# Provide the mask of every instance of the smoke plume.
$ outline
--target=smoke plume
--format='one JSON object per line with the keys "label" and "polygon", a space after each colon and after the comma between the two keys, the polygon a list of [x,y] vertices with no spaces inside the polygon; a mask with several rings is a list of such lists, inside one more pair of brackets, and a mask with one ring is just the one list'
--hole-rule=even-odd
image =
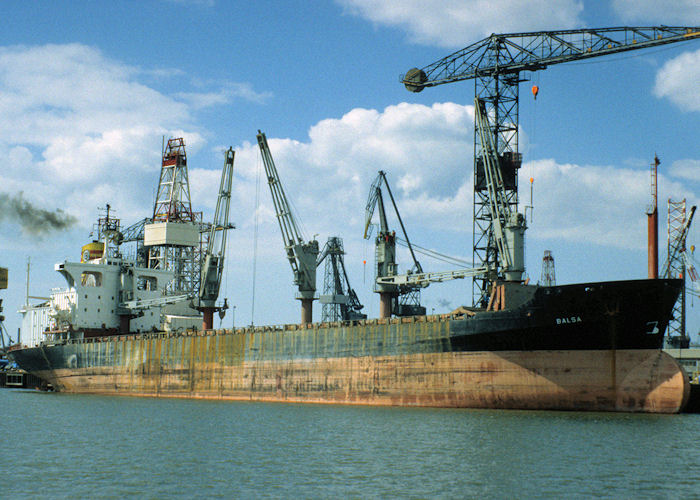
{"label": "smoke plume", "polygon": [[38,235],[43,235],[55,230],[68,229],[77,222],[77,218],[71,215],[64,213],[60,208],[53,211],[49,211],[36,207],[22,197],[24,193],[20,192],[14,196],[4,193],[0,193],[0,221],[7,220],[19,223],[24,233]]}

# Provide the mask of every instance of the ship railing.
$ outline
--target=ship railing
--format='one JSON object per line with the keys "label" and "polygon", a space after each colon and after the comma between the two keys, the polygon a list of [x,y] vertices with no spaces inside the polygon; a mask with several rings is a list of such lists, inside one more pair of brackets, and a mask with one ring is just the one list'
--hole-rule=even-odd
{"label": "ship railing", "polygon": [[447,313],[435,315],[401,317],[391,318],[379,318],[303,324],[288,324],[257,326],[252,325],[230,329],[192,330],[148,332],[80,338],[73,338],[46,340],[41,343],[42,346],[81,344],[108,342],[116,342],[132,340],[203,336],[227,335],[232,333],[242,335],[253,333],[276,332],[293,332],[310,328],[321,329],[394,324],[419,323],[433,323],[459,319],[463,319],[464,315]]}

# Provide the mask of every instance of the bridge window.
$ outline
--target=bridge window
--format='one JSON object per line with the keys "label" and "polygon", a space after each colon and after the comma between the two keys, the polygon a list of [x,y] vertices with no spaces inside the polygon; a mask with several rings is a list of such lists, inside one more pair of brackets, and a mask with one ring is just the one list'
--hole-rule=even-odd
{"label": "bridge window", "polygon": [[102,273],[93,271],[85,271],[81,273],[81,282],[82,286],[89,287],[98,287],[102,286]]}
{"label": "bridge window", "polygon": [[150,276],[139,276],[137,279],[137,289],[147,291],[157,291],[157,278]]}

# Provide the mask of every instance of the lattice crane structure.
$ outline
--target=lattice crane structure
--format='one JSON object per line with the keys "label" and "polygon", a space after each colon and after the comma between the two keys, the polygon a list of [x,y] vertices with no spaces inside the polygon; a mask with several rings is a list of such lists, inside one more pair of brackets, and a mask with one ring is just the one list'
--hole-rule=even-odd
{"label": "lattice crane structure", "polygon": [[[485,103],[498,156],[508,202],[516,213],[518,202],[518,172],[522,159],[518,152],[519,84],[523,79],[522,72],[543,70],[552,65],[700,38],[700,27],[622,27],[595,29],[581,29],[492,35],[421,69],[413,68],[401,78],[408,91],[419,92],[428,87],[467,80],[475,80],[475,97]],[[480,153],[482,146],[475,123],[474,169],[473,260],[475,265],[481,265],[490,269],[499,267],[499,256],[494,237],[489,206],[490,202]],[[473,286],[474,305],[485,305],[488,299],[489,287],[493,277],[474,277]]]}
{"label": "lattice crane structure", "polygon": [[329,237],[318,258],[317,267],[325,261],[323,294],[318,298],[322,305],[322,322],[331,322],[366,319],[367,315],[360,312],[364,307],[360,302],[356,293],[350,286],[348,276],[345,268],[343,255],[345,254],[342,239],[338,237]]}
{"label": "lattice crane structure", "polygon": [[168,294],[186,294],[192,298],[199,295],[201,266],[200,255],[202,244],[199,230],[202,214],[193,212],[191,204],[184,138],[169,139],[163,152],[160,176],[153,214],[150,223],[144,225],[144,246],[148,248],[148,267],[156,269],[166,269],[174,272],[174,280],[168,287]]}
{"label": "lattice crane structure", "polygon": [[555,263],[554,258],[550,250],[545,250],[542,262],[542,266],[540,282],[539,284],[543,286],[556,286],[555,267]]}
{"label": "lattice crane structure", "polygon": [[667,248],[668,256],[661,274],[667,278],[679,278],[683,280],[684,285],[678,298],[674,305],[672,318],[669,322],[667,330],[667,342],[674,347],[688,347],[690,340],[686,333],[685,323],[686,289],[685,285],[686,275],[685,271],[686,267],[685,255],[686,249],[686,239],[692,222],[696,207],[692,207],[689,214],[686,213],[686,200],[674,201],[668,198],[668,231]]}

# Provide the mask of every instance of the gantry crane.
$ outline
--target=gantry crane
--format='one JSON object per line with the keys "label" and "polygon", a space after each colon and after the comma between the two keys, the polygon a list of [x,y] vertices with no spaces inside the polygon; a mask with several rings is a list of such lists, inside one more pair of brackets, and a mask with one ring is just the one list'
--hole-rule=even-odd
{"label": "gantry crane", "polygon": [[423,274],[423,270],[415,255],[384,172],[380,170],[370,189],[366,210],[364,239],[368,239],[370,235],[370,225],[376,207],[378,207],[380,226],[375,242],[375,257],[376,263],[375,290],[380,296],[380,318],[390,317],[392,313],[399,316],[425,315],[425,308],[420,305],[420,289],[427,285],[422,283],[407,282],[405,277],[399,277],[396,261],[396,236],[395,231],[389,231],[382,193],[381,186],[384,185],[389,195],[402,231],[413,261],[413,266],[408,274]]}
{"label": "gantry crane", "polygon": [[344,252],[342,239],[338,237],[329,237],[318,258],[317,267],[325,261],[324,283],[323,294],[318,298],[322,305],[322,322],[342,321],[366,319],[367,315],[360,312],[364,307],[360,302],[356,293],[350,286],[343,258]]}
{"label": "gantry crane", "polygon": [[216,306],[220,288],[224,265],[227,231],[234,227],[229,221],[229,212],[235,152],[231,147],[226,151],[224,165],[222,171],[219,191],[213,223],[210,230],[207,247],[202,268],[198,310],[203,311],[203,330],[213,329],[213,312],[219,310],[221,315],[227,308],[226,298],[221,308]]}
{"label": "gantry crane", "polygon": [[[522,159],[518,151],[518,102],[519,82],[524,81],[521,72],[542,70],[551,65],[700,38],[700,27],[661,27],[622,27],[595,29],[583,29],[505,34],[494,34],[421,69],[412,68],[401,78],[408,91],[419,92],[428,87],[471,79],[475,80],[475,97],[481,99],[484,104],[487,115],[494,117],[490,125],[504,184],[506,201],[517,211],[518,199],[518,171]],[[477,125],[475,123],[474,177],[473,260],[490,269],[499,268],[498,255],[489,206],[491,203],[479,152],[482,148]],[[491,276],[473,278],[473,299],[475,305],[484,305],[488,299]]]}
{"label": "gantry crane", "polygon": [[316,263],[319,252],[318,242],[314,239],[304,243],[304,239],[297,225],[281,183],[264,133],[258,131],[257,138],[263,161],[276,213],[288,259],[294,275],[294,284],[298,286],[298,293],[296,298],[301,301],[301,324],[312,323],[312,308],[316,290]]}

